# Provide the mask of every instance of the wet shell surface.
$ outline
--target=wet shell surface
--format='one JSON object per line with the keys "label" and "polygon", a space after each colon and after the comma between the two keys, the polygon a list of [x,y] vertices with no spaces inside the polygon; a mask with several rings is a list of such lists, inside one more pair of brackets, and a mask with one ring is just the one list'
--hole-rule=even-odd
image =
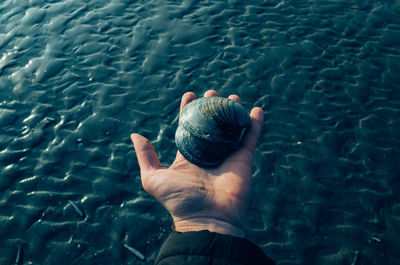
{"label": "wet shell surface", "polygon": [[218,166],[226,159],[229,154],[238,149],[242,137],[246,129],[250,127],[251,123],[250,116],[244,107],[240,104],[230,99],[219,97],[204,97],[191,102],[185,106],[181,113],[180,122],[176,132],[175,139],[176,145],[181,154],[190,162],[201,167],[209,168]]}

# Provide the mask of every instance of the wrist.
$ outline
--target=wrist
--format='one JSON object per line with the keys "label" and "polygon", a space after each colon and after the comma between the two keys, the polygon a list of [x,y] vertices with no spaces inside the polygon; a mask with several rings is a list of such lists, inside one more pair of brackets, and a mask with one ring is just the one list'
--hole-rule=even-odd
{"label": "wrist", "polygon": [[229,223],[225,221],[214,218],[204,217],[195,217],[195,218],[176,220],[174,220],[175,231],[180,232],[189,232],[206,230],[210,232],[213,232],[221,234],[229,235],[237,237],[245,238],[245,234],[244,229],[238,226]]}

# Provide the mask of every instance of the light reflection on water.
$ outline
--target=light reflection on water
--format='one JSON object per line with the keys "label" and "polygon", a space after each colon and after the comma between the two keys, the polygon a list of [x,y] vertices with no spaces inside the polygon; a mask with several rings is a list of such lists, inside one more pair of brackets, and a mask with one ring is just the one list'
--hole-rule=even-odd
{"label": "light reflection on water", "polygon": [[28,264],[117,263],[136,264],[138,260],[122,246],[132,246],[148,257],[143,263],[152,264],[159,247],[169,230],[170,222],[165,211],[141,189],[137,162],[129,138],[130,132],[138,132],[152,140],[164,165],[171,163],[175,153],[174,140],[180,96],[187,91],[194,91],[199,97],[206,89],[216,89],[223,97],[233,93],[239,94],[246,109],[256,105],[264,108],[266,118],[254,165],[254,191],[247,225],[249,237],[280,264],[351,263],[357,250],[363,262],[375,261],[380,264],[397,264],[399,259],[395,250],[399,240],[394,236],[399,228],[398,182],[400,94],[396,86],[400,80],[400,5],[393,1],[254,1],[250,4],[243,1],[31,1],[5,0],[0,5],[0,167],[0,238],[0,264],[11,264],[17,258]]}

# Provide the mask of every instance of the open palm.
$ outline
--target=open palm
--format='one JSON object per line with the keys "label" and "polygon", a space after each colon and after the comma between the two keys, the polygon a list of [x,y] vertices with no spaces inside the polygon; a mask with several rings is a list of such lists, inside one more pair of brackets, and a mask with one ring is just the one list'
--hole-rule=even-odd
{"label": "open palm", "polygon": [[[131,135],[141,171],[141,177],[143,188],[163,205],[169,212],[173,219],[176,231],[180,232],[205,230],[244,237],[242,222],[246,213],[251,182],[253,154],[261,128],[263,120],[263,111],[259,108],[253,108],[250,114],[252,123],[239,150],[230,155],[219,167],[211,169],[201,168],[189,162],[178,152],[175,160],[169,168],[162,167],[152,144],[144,137],[138,134]],[[195,98],[194,93],[188,92],[183,95],[180,110]],[[217,92],[210,90],[205,93],[204,97],[217,96]],[[240,102],[240,97],[231,94],[230,99]]]}

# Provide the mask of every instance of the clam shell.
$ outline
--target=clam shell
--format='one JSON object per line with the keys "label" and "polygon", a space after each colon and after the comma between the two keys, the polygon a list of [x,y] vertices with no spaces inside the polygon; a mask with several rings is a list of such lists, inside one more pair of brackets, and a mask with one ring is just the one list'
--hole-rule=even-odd
{"label": "clam shell", "polygon": [[244,107],[235,101],[226,98],[218,97],[204,97],[191,102],[185,106],[181,113],[180,122],[176,132],[175,139],[176,145],[181,154],[190,162],[201,167],[215,167],[219,165],[234,151],[239,147],[241,139],[246,129],[250,127],[251,123],[250,116]]}

